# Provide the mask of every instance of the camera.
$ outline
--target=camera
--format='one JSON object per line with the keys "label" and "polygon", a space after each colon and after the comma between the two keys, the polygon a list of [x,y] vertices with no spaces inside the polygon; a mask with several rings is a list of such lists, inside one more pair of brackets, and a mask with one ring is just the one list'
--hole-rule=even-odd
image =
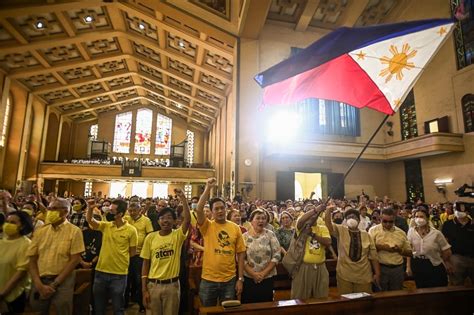
{"label": "camera", "polygon": [[461,197],[465,197],[474,198],[474,186],[469,186],[468,184],[464,184],[464,185],[460,187],[456,190],[454,192],[457,196]]}

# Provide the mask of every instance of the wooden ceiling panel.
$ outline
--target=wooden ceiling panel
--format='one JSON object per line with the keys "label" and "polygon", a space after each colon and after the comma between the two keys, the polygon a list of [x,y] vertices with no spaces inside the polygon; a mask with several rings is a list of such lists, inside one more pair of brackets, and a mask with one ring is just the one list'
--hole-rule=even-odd
{"label": "wooden ceiling panel", "polygon": [[[0,10],[0,67],[8,76],[22,84],[55,110],[69,119],[81,121],[95,119],[98,115],[148,104],[162,107],[168,113],[176,115],[201,128],[209,128],[214,122],[215,116],[233,87],[234,49],[236,39],[189,16],[183,19],[183,13],[172,9],[168,10],[168,4],[155,5],[155,1],[138,0],[115,2],[105,2],[97,0],[87,0],[83,3],[64,0],[59,3],[39,6],[20,6]],[[166,8],[162,12],[157,8]]]}

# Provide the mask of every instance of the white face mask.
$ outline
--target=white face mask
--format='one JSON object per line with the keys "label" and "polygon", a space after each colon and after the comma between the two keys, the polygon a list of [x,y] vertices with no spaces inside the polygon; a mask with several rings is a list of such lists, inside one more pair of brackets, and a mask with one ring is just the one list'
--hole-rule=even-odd
{"label": "white face mask", "polygon": [[415,223],[416,225],[421,227],[422,226],[426,225],[427,221],[426,223],[426,219],[422,218],[415,218]]}
{"label": "white face mask", "polygon": [[360,223],[356,220],[352,218],[351,218],[346,221],[346,222],[349,228],[355,229],[358,225]]}
{"label": "white face mask", "polygon": [[467,215],[467,213],[462,211],[459,211],[455,210],[454,213],[455,217],[459,219],[462,219],[466,217]]}
{"label": "white face mask", "polygon": [[103,205],[102,210],[104,213],[109,211],[110,209],[110,207],[108,206],[104,206]]}

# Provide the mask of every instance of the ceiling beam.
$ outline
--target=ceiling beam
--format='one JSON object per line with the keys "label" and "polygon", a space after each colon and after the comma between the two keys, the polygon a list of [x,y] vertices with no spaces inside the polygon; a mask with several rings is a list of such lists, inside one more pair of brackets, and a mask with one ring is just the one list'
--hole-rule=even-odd
{"label": "ceiling beam", "polygon": [[356,1],[352,1],[348,3],[349,7],[344,10],[343,16],[340,17],[340,22],[341,27],[344,26],[349,27],[353,27],[359,18],[362,13],[363,13],[369,2],[369,0],[358,0]]}
{"label": "ceiling beam", "polygon": [[240,34],[240,38],[258,39],[261,31],[266,21],[267,17],[271,4],[272,0],[250,0],[252,1],[246,1],[246,5],[249,2],[248,8],[243,8],[245,9],[242,23]]}
{"label": "ceiling beam", "polygon": [[306,31],[306,30],[314,15],[320,3],[320,0],[308,0],[306,3],[302,13],[296,25],[295,30],[298,31],[302,32]]}

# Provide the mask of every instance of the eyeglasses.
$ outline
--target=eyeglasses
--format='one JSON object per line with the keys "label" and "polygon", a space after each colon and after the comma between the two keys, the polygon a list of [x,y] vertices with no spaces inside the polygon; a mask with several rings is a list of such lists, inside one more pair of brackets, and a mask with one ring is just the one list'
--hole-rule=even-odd
{"label": "eyeglasses", "polygon": [[393,224],[394,222],[394,220],[382,220],[382,223],[388,223]]}

